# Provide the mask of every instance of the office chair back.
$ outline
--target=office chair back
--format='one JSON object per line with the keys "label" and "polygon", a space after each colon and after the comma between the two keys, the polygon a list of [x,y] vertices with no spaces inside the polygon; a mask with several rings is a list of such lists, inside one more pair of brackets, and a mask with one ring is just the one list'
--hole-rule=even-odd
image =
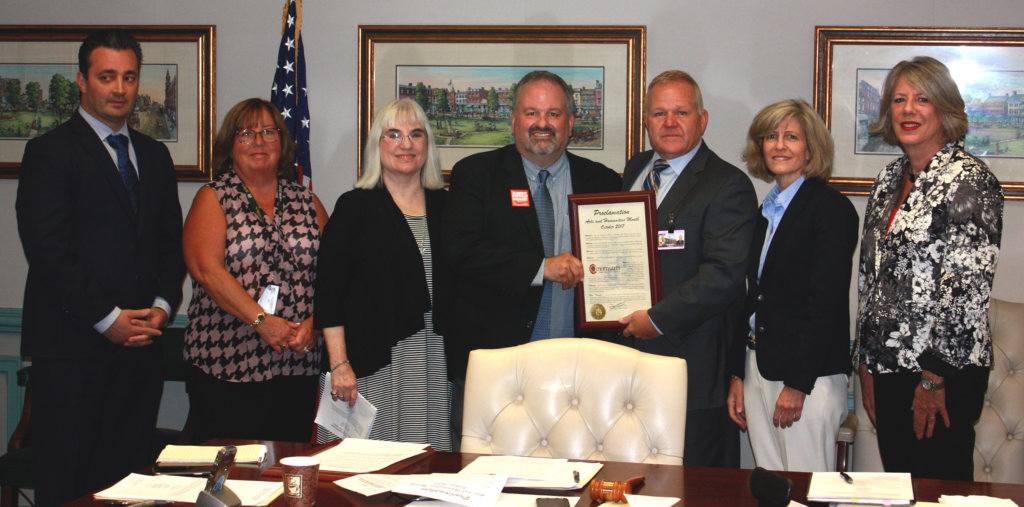
{"label": "office chair back", "polygon": [[579,338],[560,338],[533,342],[516,347],[475,350],[470,353],[466,382],[461,451],[475,453],[652,463],[682,464],[686,410],[687,376],[686,363],[682,359],[643,353],[631,348],[603,341]]}

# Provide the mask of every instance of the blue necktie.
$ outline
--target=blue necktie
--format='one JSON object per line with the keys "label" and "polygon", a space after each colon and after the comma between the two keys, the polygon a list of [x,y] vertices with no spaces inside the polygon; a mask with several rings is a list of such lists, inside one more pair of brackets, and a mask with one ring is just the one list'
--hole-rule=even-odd
{"label": "blue necktie", "polygon": [[[539,188],[534,197],[534,204],[537,215],[545,257],[552,257],[554,250],[554,216],[552,200],[546,182],[550,175],[549,171],[543,169],[538,172]],[[553,282],[544,281],[542,297],[531,340],[550,338],[552,296]]]}
{"label": "blue necktie", "polygon": [[653,190],[656,194],[661,184],[661,174],[670,167],[664,159],[660,158],[655,161],[652,169],[645,180],[643,186],[643,190]]}
{"label": "blue necktie", "polygon": [[126,136],[114,133],[107,137],[107,142],[114,148],[117,155],[117,167],[123,182],[125,186],[134,212],[138,213],[139,189],[139,180],[134,167],[130,159],[128,151],[128,140]]}

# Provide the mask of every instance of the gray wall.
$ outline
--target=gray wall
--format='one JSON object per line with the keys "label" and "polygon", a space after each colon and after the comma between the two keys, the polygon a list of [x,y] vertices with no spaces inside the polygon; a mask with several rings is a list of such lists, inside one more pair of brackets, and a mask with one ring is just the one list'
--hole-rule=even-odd
{"label": "gray wall", "polygon": [[[722,157],[742,167],[739,154],[750,119],[763,105],[789,97],[812,98],[814,27],[818,25],[945,26],[1024,26],[1024,11],[1017,0],[969,2],[952,0],[778,1],[765,3],[747,1],[691,2],[660,0],[562,2],[453,0],[372,2],[305,0],[303,27],[312,110],[313,146],[312,161],[316,191],[330,211],[339,194],[350,188],[356,177],[357,31],[359,24],[631,24],[648,26],[647,76],[669,68],[687,69],[701,82],[710,119],[705,139]],[[251,96],[268,96],[276,58],[282,0],[181,0],[173,2],[150,0],[37,0],[28,4],[0,0],[5,24],[215,24],[217,28],[217,124],[232,104]],[[0,182],[0,207],[11,219],[0,222],[0,307],[20,308],[26,267],[12,216],[16,181],[4,180]],[[1024,302],[1024,235],[1019,234],[1024,220],[1024,203],[1012,202],[1006,206],[1003,248],[995,285],[995,297]],[[181,183],[181,205],[186,212],[199,184]],[[770,187],[757,180],[758,193],[763,196]],[[853,202],[862,210],[866,199],[854,196]],[[0,354],[8,352],[8,346],[0,342]]]}
{"label": "gray wall", "polygon": [[[750,119],[762,106],[788,97],[812,98],[814,29],[816,25],[1023,27],[1024,13],[1018,0],[906,0],[818,1],[778,0],[771,2],[725,0],[704,2],[659,0],[518,1],[463,0],[407,1],[306,0],[303,5],[303,31],[312,109],[312,161],[316,191],[330,211],[339,194],[350,188],[356,177],[357,79],[357,29],[360,24],[549,24],[578,25],[625,24],[647,26],[647,77],[673,67],[687,70],[701,82],[710,119],[705,141],[722,157],[742,167],[739,155]],[[28,3],[0,0],[4,24],[215,24],[217,28],[216,102],[218,122],[232,105],[249,96],[268,96],[279,42],[282,0],[64,0],[38,0]],[[26,267],[17,236],[13,212],[16,181],[4,180],[0,184],[0,260],[0,307],[20,308]],[[1007,202],[1003,245],[995,285],[995,297],[1024,302],[1024,202]],[[183,183],[179,187],[183,209],[187,210],[199,184]],[[16,339],[0,337],[0,354],[17,354]],[[762,197],[770,187],[756,180],[757,190]],[[866,198],[853,197],[854,203],[862,213]]]}

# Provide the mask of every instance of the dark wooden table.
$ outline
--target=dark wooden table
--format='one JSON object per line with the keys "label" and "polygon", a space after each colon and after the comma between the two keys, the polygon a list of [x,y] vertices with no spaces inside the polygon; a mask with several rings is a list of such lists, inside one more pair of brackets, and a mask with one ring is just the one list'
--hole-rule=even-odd
{"label": "dark wooden table", "polygon": [[[616,462],[605,462],[595,479],[623,481],[631,477],[642,475],[647,479],[637,494],[682,498],[684,507],[703,507],[758,506],[747,485],[751,470],[640,464]],[[936,501],[940,495],[982,495],[1011,499],[1024,507],[1024,485],[1011,484],[913,479],[916,501]],[[260,466],[236,466],[231,473],[232,479],[270,480],[262,475],[263,470],[277,463],[280,458],[307,453],[313,447],[309,444],[229,440],[210,442],[226,445],[231,444],[262,443],[268,447],[267,460]],[[343,489],[328,481],[321,481],[318,489],[317,506],[349,506],[358,507],[405,504],[409,499],[393,495],[381,495],[368,498]],[[400,470],[404,474],[449,473],[461,470],[479,455],[472,454],[437,452]],[[784,472],[793,482],[793,499],[806,504],[806,493],[811,474],[796,472]],[[93,506],[104,504],[88,495],[68,505],[79,506]],[[582,497],[576,507],[590,507],[590,499],[586,489],[572,493]],[[270,505],[285,506],[284,499],[280,497]]]}

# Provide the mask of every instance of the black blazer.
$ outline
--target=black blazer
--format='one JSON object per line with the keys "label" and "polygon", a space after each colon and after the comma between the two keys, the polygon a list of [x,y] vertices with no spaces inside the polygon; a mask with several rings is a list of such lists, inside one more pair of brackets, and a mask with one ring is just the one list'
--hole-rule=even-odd
{"label": "black blazer", "polygon": [[173,312],[182,299],[182,285],[186,271],[182,253],[182,219],[173,164],[166,146],[131,129],[129,134],[137,156],[141,189],[138,215],[134,212],[114,161],[90,126],[77,112],[64,125],[27,143],[22,162],[16,204],[19,234],[29,267],[23,308],[22,354],[43,357],[81,357],[107,353],[117,347],[91,327],[118,306],[124,309],[150,308],[157,295],[168,301]]}
{"label": "black blazer", "polygon": [[391,346],[425,327],[423,314],[431,309],[435,333],[443,335],[450,295],[449,270],[442,254],[441,219],[448,194],[446,190],[425,190],[427,223],[432,253],[433,304],[426,284],[424,267],[417,243],[401,211],[383,185],[372,189],[354,189],[340,196],[321,238],[318,259],[314,309],[316,329],[345,325],[346,350],[357,377],[370,375],[389,363]]}
{"label": "black blazer", "polygon": [[[445,245],[455,277],[451,326],[446,340],[450,374],[456,378],[463,378],[469,351],[478,348],[497,348],[517,345],[529,341],[544,288],[529,286],[545,257],[536,213],[531,200],[530,207],[512,207],[510,190],[529,190],[521,156],[513,144],[498,149],[466,157],[455,165],[451,174],[451,196],[445,217]],[[573,193],[592,193],[617,191],[621,183],[619,175],[602,164],[568,153]]]}
{"label": "black blazer", "polygon": [[809,394],[817,377],[849,372],[850,366],[849,292],[853,255],[858,239],[858,215],[850,200],[819,178],[807,178],[796,193],[780,222],[767,252],[759,281],[757,271],[768,222],[763,216],[759,218],[751,246],[747,274],[748,291],[743,312],[739,316],[730,368],[732,373],[743,379],[746,338],[750,331],[749,316],[755,312],[757,366],[761,376]]}
{"label": "black blazer", "polygon": [[[653,340],[624,339],[625,343],[639,350],[687,359],[688,373],[688,411],[724,406],[727,392],[726,358],[731,331],[744,291],[743,279],[756,217],[756,195],[749,179],[743,172],[721,159],[703,143],[693,158],[671,187],[658,210],[658,230],[685,230],[685,249],[660,251],[663,299],[650,309],[649,316],[664,334]],[[629,190],[655,154],[652,150],[633,156],[625,167],[622,189]]]}

